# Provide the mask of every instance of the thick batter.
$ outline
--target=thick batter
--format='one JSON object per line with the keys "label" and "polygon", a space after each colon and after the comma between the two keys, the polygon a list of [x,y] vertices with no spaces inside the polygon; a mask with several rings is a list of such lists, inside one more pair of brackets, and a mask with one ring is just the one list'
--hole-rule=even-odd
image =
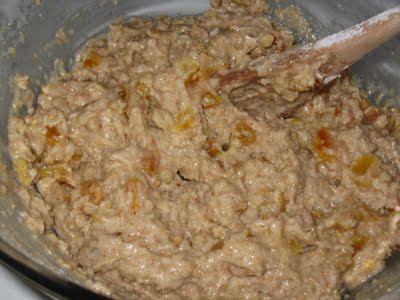
{"label": "thick batter", "polygon": [[[39,106],[33,114],[13,116],[9,125],[10,149],[17,173],[28,194],[29,220],[37,232],[47,235],[62,253],[70,267],[84,273],[95,288],[116,298],[143,299],[339,299],[340,288],[355,286],[382,269],[384,259],[399,242],[399,126],[399,111],[373,107],[349,78],[342,78],[326,88],[304,93],[302,86],[276,82],[273,86],[253,83],[227,93],[219,89],[218,78],[258,57],[284,51],[293,45],[293,37],[285,30],[272,23],[264,14],[268,9],[262,0],[212,0],[213,8],[201,16],[136,18],[127,23],[111,25],[107,36],[89,42],[81,51],[71,72],[47,83],[38,99]],[[231,104],[241,98],[266,100],[265,112],[256,119]],[[19,88],[24,91],[28,79],[20,77]]]}

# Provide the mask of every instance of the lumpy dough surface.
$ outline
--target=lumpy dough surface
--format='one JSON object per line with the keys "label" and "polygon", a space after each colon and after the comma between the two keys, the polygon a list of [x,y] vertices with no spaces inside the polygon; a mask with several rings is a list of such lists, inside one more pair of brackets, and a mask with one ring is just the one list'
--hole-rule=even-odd
{"label": "lumpy dough surface", "polygon": [[[79,270],[98,288],[116,298],[139,299],[339,299],[341,288],[355,286],[382,269],[385,258],[399,242],[399,110],[373,106],[351,80],[345,76],[326,87],[305,93],[301,87],[275,81],[272,86],[254,82],[227,92],[218,88],[218,78],[245,65],[258,57],[282,52],[292,46],[293,38],[285,29],[271,22],[266,16],[267,6],[262,0],[234,1],[212,1],[212,8],[202,15],[152,18],[137,17],[126,23],[116,23],[110,26],[107,35],[90,41],[80,51],[70,72],[54,79],[42,88],[36,111],[22,116],[15,113],[9,124],[10,149],[16,172],[25,190],[30,222],[36,231],[47,236],[56,246],[72,269]],[[260,117],[255,118],[231,104],[238,99],[244,101],[261,100],[268,104]]]}

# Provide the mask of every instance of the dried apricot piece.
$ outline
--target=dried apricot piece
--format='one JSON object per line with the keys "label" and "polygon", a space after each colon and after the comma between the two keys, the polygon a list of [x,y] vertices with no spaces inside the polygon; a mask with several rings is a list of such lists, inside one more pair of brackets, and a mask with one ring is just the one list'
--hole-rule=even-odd
{"label": "dried apricot piece", "polygon": [[139,188],[140,180],[138,178],[134,177],[129,179],[128,179],[125,184],[124,187],[125,192],[131,192],[136,194],[138,192]]}
{"label": "dried apricot piece", "polygon": [[40,168],[38,172],[38,176],[41,178],[46,178],[48,177],[57,179],[58,178],[68,177],[71,175],[71,171],[65,167],[63,166],[57,165],[53,165],[55,166],[46,166],[42,168]]}
{"label": "dried apricot piece", "polygon": [[80,192],[81,196],[88,196],[90,202],[96,205],[98,205],[102,202],[104,194],[103,188],[100,184],[100,183],[94,180],[88,180],[83,182],[82,182],[80,186]]}
{"label": "dried apricot piece", "polygon": [[135,87],[136,91],[142,96],[146,98],[150,97],[150,90],[148,86],[145,83],[141,82],[136,82]]}
{"label": "dried apricot piece", "polygon": [[144,156],[142,160],[142,166],[147,175],[152,176],[153,176],[157,173],[159,169],[160,159],[159,155],[154,151],[147,151]]}
{"label": "dried apricot piece", "polygon": [[224,246],[224,240],[220,240],[215,244],[214,244],[210,250],[211,251],[216,251],[222,249]]}
{"label": "dried apricot piece", "polygon": [[246,121],[243,120],[236,123],[233,130],[233,138],[239,141],[242,146],[247,146],[251,145],[255,143],[257,139],[257,134],[255,130],[249,125],[248,125]]}
{"label": "dried apricot piece", "polygon": [[215,138],[208,137],[204,146],[204,148],[207,152],[210,157],[213,158],[221,154],[221,151],[218,146],[217,142]]}
{"label": "dried apricot piece", "polygon": [[320,159],[325,162],[334,162],[336,160],[336,156],[322,151],[320,151],[319,154]]}
{"label": "dried apricot piece", "polygon": [[381,109],[373,105],[371,101],[364,96],[362,96],[359,101],[359,105],[364,114],[362,121],[367,124],[371,124],[383,113]]}
{"label": "dried apricot piece", "polygon": [[212,68],[207,68],[199,67],[199,68],[189,74],[187,78],[185,80],[185,84],[186,88],[190,89],[193,88],[199,84],[200,80],[208,80],[215,72],[216,71]]}
{"label": "dried apricot piece", "polygon": [[359,101],[359,105],[362,111],[364,111],[371,107],[372,105],[372,104],[365,96],[361,96]]}
{"label": "dried apricot piece", "polygon": [[304,122],[305,121],[301,118],[295,117],[293,117],[289,119],[290,122],[297,125],[299,124],[303,124]]}
{"label": "dried apricot piece", "polygon": [[182,237],[177,237],[176,239],[175,237],[174,244],[178,247],[180,245],[183,239]]}
{"label": "dried apricot piece", "polygon": [[264,195],[273,191],[273,190],[267,187],[263,187],[259,189],[258,188],[257,194]]}
{"label": "dried apricot piece", "polygon": [[364,269],[367,269],[369,271],[376,269],[378,262],[378,260],[371,259],[367,259],[362,265]]}
{"label": "dried apricot piece", "polygon": [[360,178],[362,179],[354,180],[354,183],[358,186],[366,188],[371,188],[373,187],[372,180],[367,178]]}
{"label": "dried apricot piece", "polygon": [[184,83],[185,83],[186,88],[193,88],[199,83],[200,79],[200,74],[196,71],[191,73],[190,73],[188,77],[186,78]]}
{"label": "dried apricot piece", "polygon": [[75,151],[71,157],[71,160],[75,162],[76,162],[80,161],[83,155],[80,153],[76,152]]}
{"label": "dried apricot piece", "polygon": [[383,114],[382,110],[377,107],[372,106],[370,107],[364,111],[364,115],[362,119],[363,122],[367,124],[371,124],[377,120],[379,116],[380,116]]}
{"label": "dried apricot piece", "polygon": [[325,128],[322,128],[317,131],[317,133],[314,144],[314,149],[317,153],[322,161],[329,162],[333,162],[336,158],[336,156],[332,154],[326,152],[326,149],[332,149],[334,146],[334,141],[329,131]]}
{"label": "dried apricot piece", "polygon": [[97,51],[93,50],[91,50],[89,54],[85,60],[84,60],[83,64],[85,68],[90,69],[95,67],[101,64],[101,58]]}
{"label": "dried apricot piece", "polygon": [[45,133],[45,138],[46,144],[51,146],[56,144],[57,142],[57,137],[61,136],[60,135],[60,133],[57,127],[55,126],[47,126],[46,135]]}
{"label": "dried apricot piece", "polygon": [[352,241],[351,245],[355,251],[359,251],[363,249],[369,240],[367,236],[361,235],[356,235],[352,238]]}
{"label": "dried apricot piece", "polygon": [[376,156],[372,154],[365,154],[356,159],[353,163],[351,167],[352,172],[356,175],[361,176],[366,174],[369,168],[373,165],[376,160]]}
{"label": "dried apricot piece", "polygon": [[135,213],[140,209],[140,204],[137,198],[136,198],[132,200],[131,207]]}
{"label": "dried apricot piece", "polygon": [[333,146],[333,140],[329,132],[326,128],[322,128],[317,131],[317,137],[315,145],[315,147],[321,150],[324,148],[332,148]]}
{"label": "dried apricot piece", "polygon": [[297,239],[296,238],[294,239],[289,240],[289,246],[292,251],[297,254],[301,254],[304,253],[304,247],[301,242]]}
{"label": "dried apricot piece", "polygon": [[28,166],[26,160],[22,159],[23,158],[19,158],[15,160],[14,164],[16,171],[18,177],[24,186],[29,186],[31,182],[30,178],[29,180]]}
{"label": "dried apricot piece", "polygon": [[335,106],[334,116],[336,117],[342,113],[342,107],[340,106]]}
{"label": "dried apricot piece", "polygon": [[176,129],[180,131],[184,131],[189,129],[193,127],[194,126],[195,116],[193,110],[190,108],[188,108],[184,110],[179,112],[178,113],[176,117]]}
{"label": "dried apricot piece", "polygon": [[223,101],[222,97],[218,95],[214,95],[214,94],[208,92],[202,97],[201,102],[202,107],[208,109],[206,108],[211,108],[216,106],[222,103]]}

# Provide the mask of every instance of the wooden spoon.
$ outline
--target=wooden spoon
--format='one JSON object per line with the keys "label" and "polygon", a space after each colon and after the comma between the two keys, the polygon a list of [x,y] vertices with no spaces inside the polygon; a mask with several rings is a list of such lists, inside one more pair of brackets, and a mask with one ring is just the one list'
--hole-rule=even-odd
{"label": "wooden spoon", "polygon": [[[312,73],[318,85],[300,82],[302,91],[307,90],[312,90],[315,86],[319,86],[327,84],[338,77],[350,66],[371,51],[393,37],[400,32],[400,5],[382,13],[366,21],[312,43],[296,46],[282,53],[259,58],[252,62],[242,69],[223,75],[220,79],[220,87],[226,90],[230,90],[235,87],[240,86],[248,82],[285,72],[290,69],[289,75],[284,79],[290,81],[297,78],[302,80],[305,69]],[[292,87],[297,84],[291,84]]]}

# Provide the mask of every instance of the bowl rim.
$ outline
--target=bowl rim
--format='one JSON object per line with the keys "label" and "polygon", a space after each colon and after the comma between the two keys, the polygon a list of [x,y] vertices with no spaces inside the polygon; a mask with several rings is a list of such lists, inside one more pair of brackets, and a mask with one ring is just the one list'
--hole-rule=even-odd
{"label": "bowl rim", "polygon": [[[83,299],[108,300],[112,298],[97,293],[83,286],[77,284],[67,279],[62,279],[56,274],[50,270],[31,260],[25,255],[15,249],[1,238],[0,239],[0,264],[16,274],[22,279],[31,287],[32,287],[37,291],[47,296],[53,296],[53,298],[62,299]],[[28,260],[31,265],[28,265]]]}

